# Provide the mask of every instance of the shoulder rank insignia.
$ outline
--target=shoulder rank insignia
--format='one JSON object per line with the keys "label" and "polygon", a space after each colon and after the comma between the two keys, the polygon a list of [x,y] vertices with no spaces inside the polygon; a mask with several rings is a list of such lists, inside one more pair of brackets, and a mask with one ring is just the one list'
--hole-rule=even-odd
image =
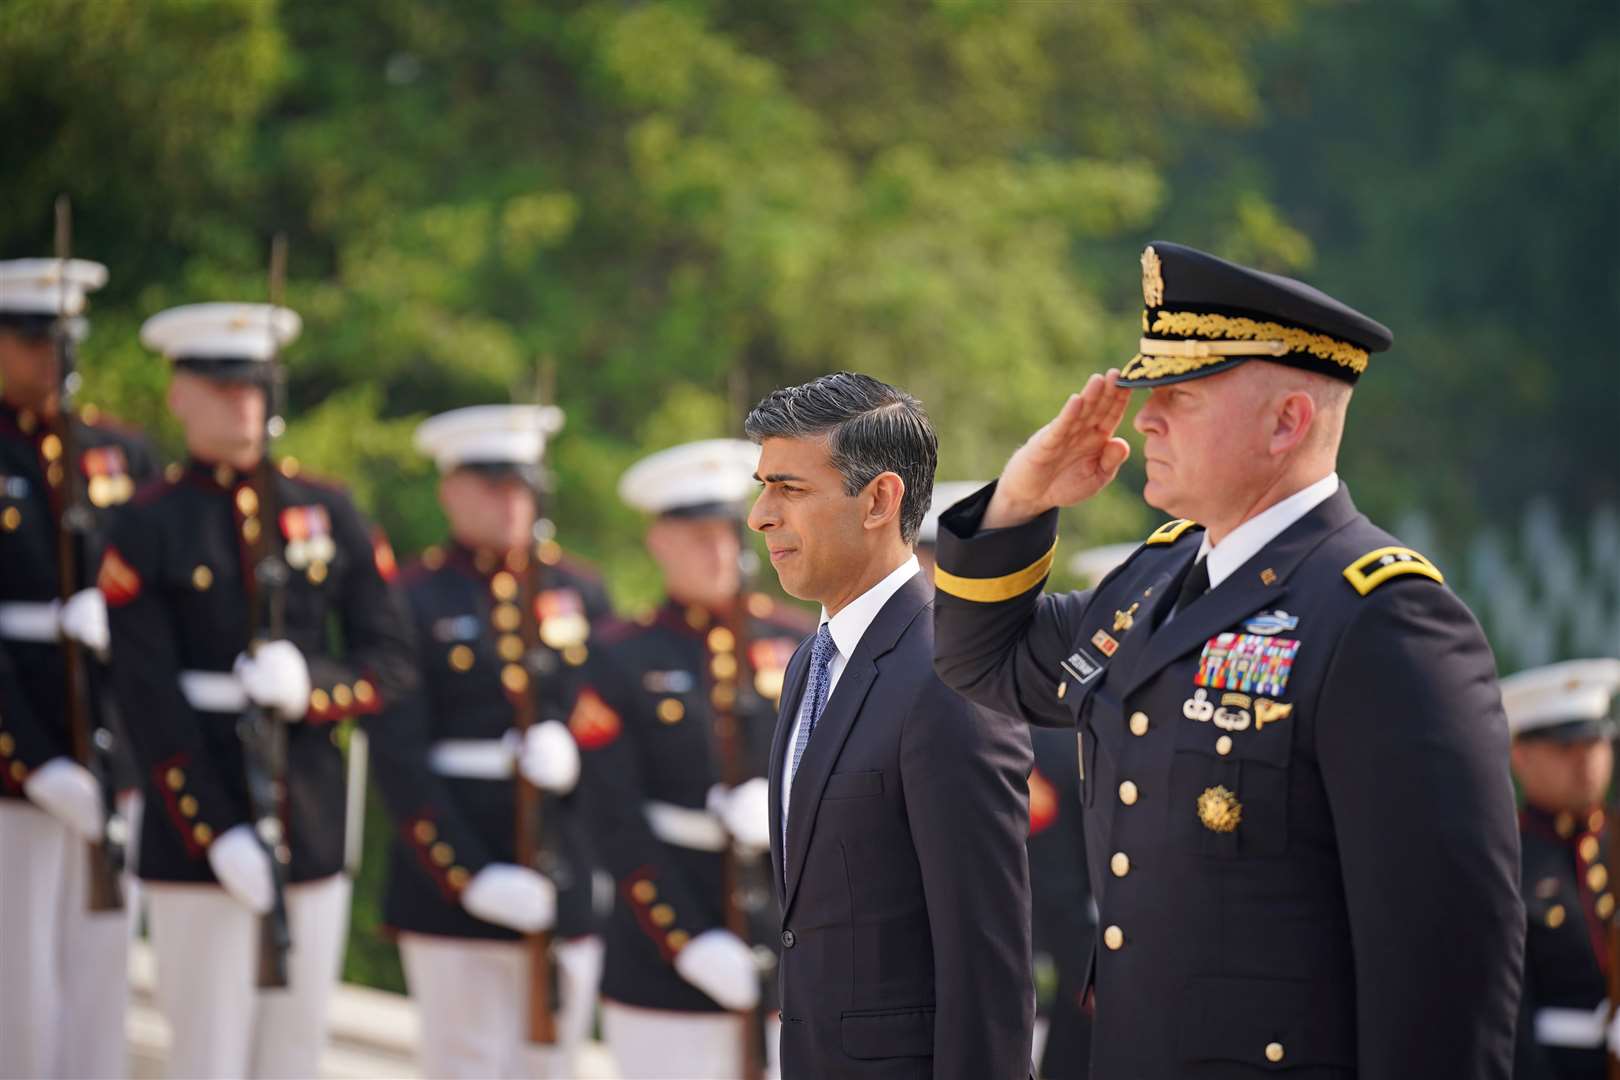
{"label": "shoulder rank insignia", "polygon": [[1444,584],[1443,575],[1431,561],[1416,551],[1404,547],[1390,546],[1374,550],[1360,557],[1343,570],[1343,576],[1360,595],[1365,596],[1390,578],[1406,574],[1417,574],[1429,578],[1438,583]]}
{"label": "shoulder rank insignia", "polygon": [[1188,519],[1175,519],[1162,525],[1153,532],[1144,542],[1148,545],[1173,543],[1184,533],[1188,530],[1195,527],[1197,523]]}

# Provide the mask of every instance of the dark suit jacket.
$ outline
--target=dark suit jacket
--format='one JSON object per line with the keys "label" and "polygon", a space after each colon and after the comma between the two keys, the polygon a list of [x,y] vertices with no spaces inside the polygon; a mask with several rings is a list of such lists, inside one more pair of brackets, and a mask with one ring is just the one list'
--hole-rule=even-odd
{"label": "dark suit jacket", "polygon": [[810,648],[802,644],[790,665],[770,761],[772,865],[782,907],[782,1063],[784,1079],[856,1077],[998,1079],[1027,1077],[1033,1025],[1029,883],[1025,844],[1030,743],[1021,723],[975,708],[944,686],[933,672],[932,589],[919,574],[889,598],[850,657],[820,719],[792,784],[786,872],[782,847],[781,795],[783,756],[807,683]]}

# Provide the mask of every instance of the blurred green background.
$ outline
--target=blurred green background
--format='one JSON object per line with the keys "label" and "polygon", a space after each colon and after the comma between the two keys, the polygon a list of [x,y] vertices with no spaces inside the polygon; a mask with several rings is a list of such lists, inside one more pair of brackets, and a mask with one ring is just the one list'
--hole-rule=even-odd
{"label": "blurred green background", "polygon": [[[206,299],[263,299],[270,236],[290,236],[289,303],[305,316],[305,335],[288,353],[292,421],[283,451],[349,483],[407,556],[441,534],[429,464],[410,452],[409,432],[425,414],[464,404],[531,399],[548,380],[569,421],[552,452],[560,540],[597,563],[627,610],[653,601],[657,580],[640,547],[643,524],[613,496],[618,473],[640,454],[683,439],[735,432],[741,407],[775,386],[850,367],[902,384],[926,401],[942,437],[941,478],[984,477],[1089,374],[1128,359],[1138,332],[1140,245],[1158,236],[1308,279],[1394,327],[1397,341],[1359,386],[1341,471],[1362,507],[1426,549],[1482,613],[1506,670],[1573,651],[1620,651],[1620,472],[1613,434],[1620,398],[1613,333],[1620,313],[1620,10],[1609,0],[1527,6],[1494,0],[1415,0],[1402,4],[1281,0],[933,0],[574,2],[476,0],[6,0],[0,3],[0,258],[49,254],[53,196],[73,195],[76,253],[108,263],[112,283],[95,298],[84,398],[180,447],[162,406],[166,368],[135,341],[140,321],[165,306]],[[1068,548],[1140,537],[1155,524],[1133,462],[1111,493],[1065,522]],[[358,893],[349,977],[398,987],[397,963],[375,932],[378,858],[370,858]],[[387,828],[373,804],[373,852]]]}

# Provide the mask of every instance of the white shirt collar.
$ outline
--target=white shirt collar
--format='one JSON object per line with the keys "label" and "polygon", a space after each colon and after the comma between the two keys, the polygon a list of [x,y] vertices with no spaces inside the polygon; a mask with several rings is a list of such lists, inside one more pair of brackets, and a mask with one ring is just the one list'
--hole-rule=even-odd
{"label": "white shirt collar", "polygon": [[921,569],[914,553],[902,564],[830,618],[824,606],[821,613],[820,623],[829,625],[829,631],[841,657],[847,660],[853,653],[867,629],[889,599]]}
{"label": "white shirt collar", "polygon": [[1207,558],[1211,589],[1216,587],[1286,529],[1336,492],[1341,484],[1336,472],[1330,472],[1327,476],[1287,497],[1235,528],[1217,545],[1211,545],[1207,531],[1204,535],[1197,558]]}

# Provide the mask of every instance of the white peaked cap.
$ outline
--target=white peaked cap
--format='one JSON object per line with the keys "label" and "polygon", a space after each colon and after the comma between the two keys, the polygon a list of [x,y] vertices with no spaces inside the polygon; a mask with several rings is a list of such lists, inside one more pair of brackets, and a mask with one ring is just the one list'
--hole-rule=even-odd
{"label": "white peaked cap", "polygon": [[1615,695],[1620,689],[1620,659],[1605,658],[1561,662],[1520,672],[1502,679],[1500,685],[1511,734],[1517,735],[1570,722],[1599,721],[1607,717]]}
{"label": "white peaked cap", "polygon": [[676,446],[645,457],[624,472],[618,486],[619,497],[629,506],[650,514],[664,514],[690,507],[738,503],[750,495],[757,484],[753,479],[761,449],[751,442],[737,439],[710,439]]}
{"label": "white peaked cap", "polygon": [[985,486],[985,481],[936,481],[933,488],[931,505],[920,526],[918,542],[924,544],[937,544],[940,516],[953,505]]}
{"label": "white peaked cap", "polygon": [[298,338],[303,323],[297,313],[287,308],[255,303],[216,302],[192,304],[168,309],[150,317],[142,326],[139,340],[148,348],[174,360],[196,359],[236,359],[246,361],[266,361]]}
{"label": "white peaked cap", "polygon": [[507,464],[519,466],[537,465],[542,458],[548,437],[560,431],[564,423],[564,414],[559,407],[547,405],[481,405],[461,408],[435,415],[417,426],[413,442],[420,453],[433,458],[440,472],[447,473],[464,464]]}
{"label": "white peaked cap", "polygon": [[1070,572],[1094,585],[1121,564],[1141,545],[1137,541],[1101,546],[1082,550],[1071,557],[1068,566]]}
{"label": "white peaked cap", "polygon": [[78,259],[32,258],[0,261],[0,312],[14,312],[28,314],[77,316],[84,310],[87,293],[103,287],[107,280],[107,268],[99,263]]}

